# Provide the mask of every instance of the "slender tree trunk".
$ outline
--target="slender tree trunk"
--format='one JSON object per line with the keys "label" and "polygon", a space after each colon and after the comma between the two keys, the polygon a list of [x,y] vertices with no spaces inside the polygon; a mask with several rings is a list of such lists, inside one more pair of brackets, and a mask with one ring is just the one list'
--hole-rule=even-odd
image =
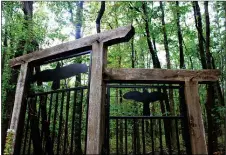
{"label": "slender tree trunk", "polygon": [[146,2],[142,2],[142,6],[144,18],[145,26],[146,37],[150,53],[151,54],[154,68],[161,68],[161,66],[156,52],[154,51],[151,40],[149,39],[151,38],[150,35],[149,26],[148,17],[147,8],[147,4]]}
{"label": "slender tree trunk", "polygon": [[205,12],[206,28],[206,42],[205,46],[206,52],[207,68],[210,69],[212,68],[211,63],[210,47],[210,25],[209,16],[208,5],[208,1],[206,1],[205,3],[204,1]]}
{"label": "slender tree trunk", "polygon": [[[81,1],[76,1],[78,2],[67,2],[70,15],[70,20],[74,27],[75,33],[75,39],[77,39],[81,38],[81,30],[82,26],[83,12],[83,3],[85,2]],[[76,75],[76,81],[75,85],[77,86],[77,85],[81,84],[81,75]],[[76,19],[75,21],[74,18],[74,13],[73,11],[74,5],[75,3],[77,7],[75,15]],[[75,60],[79,63],[81,63],[82,62],[80,58],[78,58]]]}
{"label": "slender tree trunk", "polygon": [[101,1],[101,5],[96,21],[96,25],[97,33],[100,33],[101,31],[100,26],[100,22],[105,10],[105,1]]}
{"label": "slender tree trunk", "polygon": [[[69,11],[71,15],[71,22],[74,26],[75,30],[75,39],[77,39],[81,38],[81,29],[82,25],[83,11],[83,1],[78,1],[76,2],[68,2],[69,10]],[[81,127],[79,123],[81,118],[79,118],[79,114],[82,112],[78,110],[82,108],[80,107],[83,105],[77,104],[76,113],[77,114],[75,120],[75,147],[75,153],[79,155],[83,154],[82,153],[81,142]],[[75,86],[77,86],[81,84],[81,75],[77,75],[76,78]],[[75,18],[76,16],[76,20],[74,20],[73,7],[73,3],[76,3],[77,8]],[[83,61],[79,58],[77,58],[77,62],[80,63]],[[78,96],[79,98],[79,95]]]}
{"label": "slender tree trunk", "polygon": [[[162,27],[164,38],[164,45],[166,53],[167,70],[171,68],[170,55],[168,44],[168,38],[166,29],[165,20],[164,7],[162,2],[160,0],[160,7],[162,14],[162,18],[161,16],[162,22]],[[171,126],[169,131],[167,131],[169,129],[166,129],[166,133],[167,132],[169,132],[170,135],[166,135],[167,139],[166,140],[168,147],[168,148],[172,149],[171,148],[170,142],[173,146],[174,147],[176,147],[176,134],[173,129],[172,131],[171,129],[175,126],[173,121],[169,121],[171,122],[167,122],[168,126]],[[171,107],[166,109],[170,114],[171,115],[173,114],[174,108],[173,91],[172,89],[169,89],[169,102],[168,99],[167,91],[163,92],[167,95],[167,100],[165,102],[166,107]]]}
{"label": "slender tree trunk", "polygon": [[[12,113],[12,111],[15,95],[15,87],[14,88],[8,89],[6,93],[6,99],[5,103],[6,107],[6,118],[4,121],[4,125],[5,123],[6,127],[2,133],[3,135],[1,136],[5,137],[6,135],[6,131],[8,126],[10,122],[10,118]],[[33,7],[32,9],[33,2],[31,1],[28,2],[23,2],[22,4],[23,8],[22,8],[24,13],[24,17],[25,21],[23,25],[25,31],[28,27],[28,24],[30,20],[31,22],[32,16]],[[25,49],[25,45],[27,41],[27,40],[23,38],[23,39],[20,40],[17,48],[15,53],[13,57],[17,57],[22,55],[24,53]],[[11,71],[11,75],[9,80],[9,84],[13,86],[17,86],[16,85],[17,83],[17,79],[19,72],[19,71],[15,69],[12,69]]]}
{"label": "slender tree trunk", "polygon": [[[225,19],[224,26],[224,44],[225,46],[226,44],[226,21]],[[226,2],[223,2],[224,6],[224,12],[226,18]],[[226,149],[226,135],[225,133],[224,141],[225,147],[225,151]],[[224,91],[224,96],[223,96],[225,100],[226,98],[226,89],[222,90]],[[224,55],[226,55],[226,47],[224,46]],[[224,80],[224,88],[226,88],[226,80]],[[226,66],[224,66],[224,73],[226,73]],[[225,120],[224,128],[226,128],[226,117]],[[224,64],[226,64],[226,58],[224,58]],[[226,109],[226,104],[224,105],[225,107]]]}
{"label": "slender tree trunk", "polygon": [[191,66],[191,69],[194,69],[193,62],[191,56],[189,58]]}
{"label": "slender tree trunk", "polygon": [[[83,3],[84,3],[83,1],[79,1],[78,3],[77,1],[77,5],[76,18],[77,18],[75,26],[76,34],[75,33],[76,39],[82,38],[81,37],[81,33],[83,14]],[[78,81],[81,85],[81,76],[80,74],[76,76],[76,81]],[[78,62],[79,63],[83,62],[82,61],[79,57]]]}
{"label": "slender tree trunk", "polygon": [[204,49],[204,45],[203,45],[205,41],[203,36],[202,23],[202,19],[200,11],[200,9],[199,5],[197,1],[194,1],[193,3],[192,1],[194,13],[195,23],[198,34],[199,46],[199,51],[201,59],[202,68],[205,69],[207,69],[206,58],[205,52]]}
{"label": "slender tree trunk", "polygon": [[180,2],[176,1],[177,16],[176,18],[177,24],[177,28],[178,38],[179,44],[180,58],[180,68],[185,68],[184,56],[183,47],[183,40],[180,24],[180,14],[179,7],[179,3]]}
{"label": "slender tree trunk", "polygon": [[36,108],[36,102],[34,98],[32,98],[32,100],[31,98],[28,106],[29,106],[30,123],[31,134],[31,138],[33,143],[33,146],[34,150],[33,151],[34,155],[42,155],[43,153],[42,151],[41,140],[39,126],[39,121]]}
{"label": "slender tree trunk", "polygon": [[8,46],[7,39],[8,35],[7,30],[7,26],[5,29],[5,34],[3,44],[3,52],[2,50],[3,53],[1,59],[1,76],[3,74],[5,63],[6,55]]}
{"label": "slender tree trunk", "polygon": [[[31,132],[33,144],[34,149],[34,153],[38,155],[39,154],[43,154],[43,150],[41,144],[41,140],[39,126],[39,121],[36,114],[36,103],[33,101],[31,101],[30,105],[29,105],[32,110],[30,112],[31,117],[30,123],[31,121]],[[33,2],[31,1],[26,1],[28,2],[23,2],[23,7],[24,17],[27,22],[24,25],[25,29],[27,29],[27,33],[32,34],[33,34],[33,27],[32,23],[33,13]],[[24,50],[28,53],[38,49],[38,43],[34,40],[33,35],[29,35],[25,40]],[[34,68],[36,68],[36,71],[40,71],[40,66],[38,66]],[[44,98],[41,99],[41,104],[44,104]],[[43,83],[38,83],[39,86],[43,85],[41,84]],[[43,114],[43,108],[41,111],[42,111]],[[33,111],[34,113],[31,112]],[[43,115],[42,116],[43,118]]]}
{"label": "slender tree trunk", "polygon": [[170,61],[170,57],[168,43],[168,39],[166,30],[165,19],[164,9],[163,6],[162,1],[160,1],[160,8],[162,13],[161,17],[162,16],[161,18],[162,22],[162,27],[164,38],[164,45],[166,54],[167,68],[168,69],[172,68],[171,67]]}
{"label": "slender tree trunk", "polygon": [[130,67],[135,68],[135,56],[136,58],[134,47],[134,36],[131,41],[131,61],[132,65],[131,63],[132,66]]}
{"label": "slender tree trunk", "polygon": [[[215,99],[214,90],[214,86],[213,84],[209,84],[207,87],[207,101],[206,106],[207,110],[208,128],[208,154],[212,154],[217,151],[217,129],[219,128],[213,128],[214,125],[214,127],[219,126],[216,122],[216,118],[213,118],[212,115],[213,115],[216,117],[218,115],[215,109],[213,108],[216,106]],[[209,69],[213,68],[211,61],[210,44],[210,25],[209,16],[208,5],[208,1],[204,2],[205,11],[206,27],[206,45],[205,43],[207,62],[207,68]]]}

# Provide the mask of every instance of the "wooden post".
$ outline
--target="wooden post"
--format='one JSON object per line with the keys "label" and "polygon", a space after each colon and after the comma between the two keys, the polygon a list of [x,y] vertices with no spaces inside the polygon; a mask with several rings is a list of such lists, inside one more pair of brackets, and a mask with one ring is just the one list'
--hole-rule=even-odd
{"label": "wooden post", "polygon": [[[11,138],[12,144],[12,152],[10,153],[14,154],[15,152],[15,148],[18,134],[19,130],[19,125],[20,117],[22,113],[21,111],[24,103],[25,93],[26,86],[26,82],[28,71],[28,63],[25,63],[21,65],[20,72],[18,79],[17,86],[16,85],[15,99],[14,104],[11,121],[10,128],[10,130],[7,130],[12,133],[13,133],[12,140]],[[9,133],[6,135],[8,136]]]}
{"label": "wooden post", "polygon": [[199,101],[198,88],[198,82],[196,81],[192,81],[189,79],[187,80],[186,78],[185,83],[185,96],[188,114],[189,126],[190,138],[191,142],[192,154],[207,154],[207,147],[205,137],[205,133],[203,121],[202,117],[201,106]]}
{"label": "wooden post", "polygon": [[102,147],[104,138],[104,106],[105,102],[104,97],[105,99],[106,89],[105,84],[103,81],[103,70],[106,64],[106,59],[107,61],[106,55],[107,51],[104,47],[102,42],[98,43],[99,42],[95,42],[92,46],[92,58],[91,75],[90,88],[89,101],[88,118],[87,137],[87,141],[86,154],[100,154],[101,152]]}

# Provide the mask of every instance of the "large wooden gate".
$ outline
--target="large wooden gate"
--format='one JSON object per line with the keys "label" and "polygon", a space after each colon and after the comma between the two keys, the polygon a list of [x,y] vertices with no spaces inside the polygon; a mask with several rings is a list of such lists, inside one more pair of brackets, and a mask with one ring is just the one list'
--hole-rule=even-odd
{"label": "large wooden gate", "polygon": [[7,138],[12,140],[12,154],[15,154],[18,146],[19,138],[22,129],[20,127],[24,122],[25,101],[29,87],[27,87],[28,78],[31,70],[33,69],[34,65],[42,64],[48,61],[73,56],[74,54],[78,54],[88,50],[92,50],[91,55],[90,82],[89,91],[88,124],[87,128],[86,153],[89,154],[100,154],[104,144],[105,116],[105,111],[104,107],[105,103],[106,87],[106,83],[111,82],[123,81],[130,82],[154,82],[182,83],[185,84],[185,97],[188,114],[189,129],[192,152],[192,154],[207,154],[205,135],[200,106],[198,92],[198,82],[206,82],[217,81],[220,74],[220,70],[202,70],[198,71],[188,70],[178,70],[156,69],[113,69],[107,68],[107,47],[119,43],[129,41],[135,32],[133,27],[130,25],[83,38],[56,46],[40,51],[38,51],[15,58],[10,61],[11,68],[12,67],[20,66],[20,72],[17,85],[14,105],[10,128]]}

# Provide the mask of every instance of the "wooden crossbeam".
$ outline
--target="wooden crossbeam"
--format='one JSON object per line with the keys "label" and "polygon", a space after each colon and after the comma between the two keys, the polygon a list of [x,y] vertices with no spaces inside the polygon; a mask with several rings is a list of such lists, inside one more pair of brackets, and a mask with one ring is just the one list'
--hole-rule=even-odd
{"label": "wooden crossbeam", "polygon": [[158,69],[132,69],[134,68],[126,69],[119,69],[105,68],[104,73],[104,80],[109,81],[128,81],[126,82],[134,81],[138,82],[141,81],[146,81],[165,82],[184,82],[186,77],[194,81],[202,82],[213,81],[217,81],[220,75],[220,70],[213,69],[199,70],[178,70]]}
{"label": "wooden crossbeam", "polygon": [[28,63],[33,61],[37,61],[48,60],[55,58],[53,57],[58,57],[63,54],[64,55],[68,54],[69,55],[76,54],[74,53],[79,53],[85,50],[91,50],[91,47],[94,42],[101,42],[108,46],[119,43],[127,41],[129,41],[132,36],[133,36],[135,32],[133,27],[134,26],[130,25],[128,26],[122,27],[112,30],[107,31],[79,39],[65,43],[52,47],[40,51],[36,51],[10,60],[10,66],[13,67],[20,65],[26,62]]}

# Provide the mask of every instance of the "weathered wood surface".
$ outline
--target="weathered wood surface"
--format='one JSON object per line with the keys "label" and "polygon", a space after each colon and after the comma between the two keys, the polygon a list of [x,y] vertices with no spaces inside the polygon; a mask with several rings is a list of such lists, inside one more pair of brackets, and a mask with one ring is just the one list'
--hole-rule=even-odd
{"label": "weathered wood surface", "polygon": [[88,120],[87,135],[87,143],[86,154],[100,154],[102,149],[104,134],[104,106],[105,102],[104,102],[106,90],[105,84],[103,81],[103,77],[102,77],[104,65],[106,65],[106,56],[107,50],[103,47],[103,43],[99,43],[97,42],[93,44],[91,74],[90,88],[89,101]]}
{"label": "weathered wood surface", "polygon": [[14,152],[14,148],[17,134],[18,130],[19,121],[21,113],[21,108],[23,103],[24,105],[25,92],[26,82],[28,71],[28,63],[24,63],[26,64],[22,64],[21,67],[16,88],[15,98],[13,110],[11,121],[10,128],[12,130],[16,133],[15,134],[13,138],[13,150]]}
{"label": "weathered wood surface", "polygon": [[190,79],[186,80],[185,81],[185,96],[187,108],[189,124],[190,139],[191,143],[192,150],[192,154],[207,154],[207,149],[205,137],[205,133],[203,121],[202,116],[201,106],[199,101],[198,88],[198,82],[196,81],[190,81]]}
{"label": "weathered wood surface", "polygon": [[98,42],[102,42],[106,45],[108,46],[119,43],[127,41],[133,36],[135,32],[133,27],[134,26],[130,25],[128,26],[122,27],[112,30],[107,31],[79,39],[65,43],[49,48],[40,51],[36,51],[10,60],[10,66],[12,67],[20,65],[24,63],[25,62],[30,62],[39,60],[47,60],[51,59],[51,57],[68,53],[75,50],[79,52],[83,50],[90,50],[93,43],[97,41]]}
{"label": "weathered wood surface", "polygon": [[219,76],[220,76],[220,70],[208,69],[210,70],[178,70],[158,69],[137,69],[139,68],[133,69],[134,68],[126,69],[119,69],[105,68],[104,73],[104,80],[123,81],[134,81],[136,80],[137,82],[142,81],[148,81],[167,82],[178,82],[185,81],[185,78],[189,78],[193,81],[217,81]]}

